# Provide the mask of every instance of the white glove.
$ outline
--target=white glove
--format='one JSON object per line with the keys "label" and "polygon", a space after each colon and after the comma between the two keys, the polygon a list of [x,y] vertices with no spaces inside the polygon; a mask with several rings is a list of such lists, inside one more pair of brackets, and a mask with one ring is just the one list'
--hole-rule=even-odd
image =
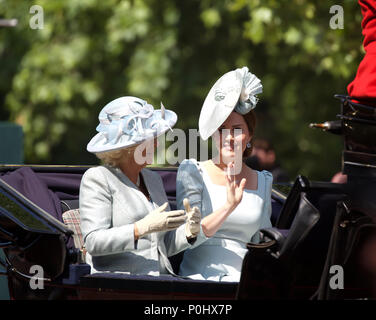
{"label": "white glove", "polygon": [[187,198],[183,199],[183,204],[185,208],[187,215],[187,220],[185,228],[186,237],[189,239],[196,238],[200,231],[200,227],[201,215],[200,210],[196,207],[191,208],[189,202]]}
{"label": "white glove", "polygon": [[139,238],[151,233],[156,232],[172,230],[177,228],[185,222],[186,218],[184,210],[166,211],[165,210],[169,204],[167,202],[162,205],[156,209],[151,212],[146,216],[142,219],[136,222],[135,224],[138,231]]}

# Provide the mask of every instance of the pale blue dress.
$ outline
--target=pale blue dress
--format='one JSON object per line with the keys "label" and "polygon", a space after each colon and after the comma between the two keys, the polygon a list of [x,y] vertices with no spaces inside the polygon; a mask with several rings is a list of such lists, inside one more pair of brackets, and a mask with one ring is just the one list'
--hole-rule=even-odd
{"label": "pale blue dress", "polygon": [[[193,246],[186,250],[180,268],[179,274],[194,279],[238,282],[240,278],[242,262],[247,251],[246,242],[259,242],[259,229],[272,227],[270,220],[271,212],[271,201],[272,175],[269,171],[257,171],[258,177],[258,183],[256,191],[245,189],[242,200],[235,210],[231,213],[212,238],[207,238],[201,229],[196,241]],[[188,197],[191,207],[196,206],[201,210],[202,218],[218,209],[225,204],[227,198],[226,187],[214,184],[203,166],[193,159],[183,161],[179,167],[177,178],[177,209],[184,209],[183,199]]]}

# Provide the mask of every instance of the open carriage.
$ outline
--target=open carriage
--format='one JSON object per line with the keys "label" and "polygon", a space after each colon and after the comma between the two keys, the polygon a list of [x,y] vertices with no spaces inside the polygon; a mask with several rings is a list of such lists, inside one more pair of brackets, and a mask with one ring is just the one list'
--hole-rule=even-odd
{"label": "open carriage", "polygon": [[[6,270],[11,298],[16,299],[241,299],[376,299],[376,105],[374,92],[373,103],[370,105],[348,96],[337,96],[341,102],[341,110],[337,122],[331,122],[325,129],[344,136],[344,146],[342,160],[342,171],[349,177],[346,184],[312,181],[303,176],[298,176],[292,186],[273,185],[272,198],[272,228],[261,230],[261,243],[247,243],[248,251],[244,258],[240,282],[236,283],[193,280],[167,276],[152,276],[103,273],[90,274],[90,266],[85,264],[79,225],[78,198],[80,181],[88,166],[0,166],[0,248],[4,248],[5,258],[0,263]],[[371,52],[375,47],[374,1],[359,0],[364,11],[363,30],[368,22],[365,44]],[[152,168],[161,175],[171,207],[175,208],[175,190],[176,168]],[[373,81],[369,87],[374,89],[374,67],[362,79]],[[178,271],[181,254],[170,258],[174,269]],[[365,90],[366,96],[370,96],[368,87],[362,83],[356,87]],[[374,62],[374,54],[368,56],[368,61]],[[362,72],[369,70],[363,66]]]}
{"label": "open carriage", "polygon": [[[237,291],[238,283],[220,283],[209,281],[190,280],[167,276],[130,275],[114,273],[98,273],[90,275],[90,266],[84,263],[84,254],[82,248],[82,237],[80,231],[78,203],[79,186],[83,173],[90,167],[86,166],[17,166],[5,165],[1,167],[0,194],[0,228],[1,247],[5,250],[6,260],[1,262],[7,270],[11,298],[18,299],[38,298],[47,299],[59,298],[66,299],[235,299]],[[175,184],[177,168],[153,168],[162,178],[171,208],[176,208],[175,197]],[[276,219],[285,198],[281,191],[275,190],[273,194],[273,219]],[[170,258],[174,269],[177,273],[183,252]],[[31,281],[35,282],[42,281],[45,289],[31,289]],[[38,275],[30,268],[34,265],[43,267],[43,275]]]}
{"label": "open carriage", "polygon": [[[354,102],[347,96],[338,96],[341,100],[340,126],[335,131],[344,135],[343,170],[348,176],[348,184],[311,181],[303,176],[298,176],[293,185],[273,185],[272,200],[272,228],[262,230],[261,243],[248,243],[248,252],[244,258],[240,283],[230,283],[196,280],[190,280],[167,276],[152,276],[103,273],[90,274],[90,266],[84,263],[79,224],[78,199],[80,179],[89,166],[20,166],[4,165],[0,167],[0,245],[4,250],[6,259],[0,263],[6,268],[11,298],[16,299],[265,299],[345,299],[374,298],[376,294],[374,253],[376,234],[376,201],[374,195],[376,188],[376,117],[372,107]],[[171,207],[175,208],[175,190],[176,168],[151,168],[161,175]],[[171,257],[173,268],[178,271],[181,254]],[[341,274],[333,273],[333,266],[342,270]],[[38,273],[39,268],[34,266],[40,266],[43,273]],[[43,290],[36,285],[43,283]]]}

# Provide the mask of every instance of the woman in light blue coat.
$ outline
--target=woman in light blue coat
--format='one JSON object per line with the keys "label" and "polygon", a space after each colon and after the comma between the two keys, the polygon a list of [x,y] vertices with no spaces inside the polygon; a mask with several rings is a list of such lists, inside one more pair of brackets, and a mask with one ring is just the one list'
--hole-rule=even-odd
{"label": "woman in light blue coat", "polygon": [[82,178],[80,190],[80,209],[81,227],[87,253],[86,261],[91,267],[91,272],[114,272],[149,275],[174,274],[168,257],[188,248],[196,237],[200,218],[199,212],[190,209],[187,213],[183,210],[170,211],[162,181],[159,175],[144,167],[153,160],[156,137],[168,130],[176,123],[177,117],[175,113],[166,109],[156,110],[145,101],[135,97],[121,97],[107,104],[99,114],[98,134],[94,136],[87,146],[88,151],[94,153],[103,161],[104,165],[88,169]]}
{"label": "woman in light blue coat", "polygon": [[199,129],[201,137],[205,140],[212,135],[219,154],[211,160],[200,162],[193,159],[183,161],[179,168],[177,176],[177,208],[183,208],[183,199],[187,198],[192,206],[196,206],[202,214],[201,225],[197,239],[194,245],[185,251],[179,274],[195,279],[236,282],[240,280],[243,257],[247,251],[246,242],[259,242],[259,229],[270,227],[272,174],[265,170],[260,172],[247,167],[241,159],[250,156],[252,148],[251,142],[255,129],[256,119],[252,110],[255,106],[257,101],[255,94],[260,93],[262,89],[261,81],[244,67],[227,73],[220,78],[211,89],[204,103],[199,120]]}

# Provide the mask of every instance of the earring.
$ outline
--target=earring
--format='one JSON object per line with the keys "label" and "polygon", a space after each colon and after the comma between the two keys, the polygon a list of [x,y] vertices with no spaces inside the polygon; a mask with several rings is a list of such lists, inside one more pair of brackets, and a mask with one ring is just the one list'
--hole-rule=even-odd
{"label": "earring", "polygon": [[251,148],[251,146],[252,146],[250,142],[249,141],[246,145],[247,148]]}

